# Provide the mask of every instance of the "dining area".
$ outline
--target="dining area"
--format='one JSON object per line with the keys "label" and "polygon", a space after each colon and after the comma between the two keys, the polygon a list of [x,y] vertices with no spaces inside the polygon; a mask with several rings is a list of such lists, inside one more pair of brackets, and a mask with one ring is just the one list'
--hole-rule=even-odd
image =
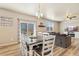
{"label": "dining area", "polygon": [[[50,22],[43,23],[40,21],[39,23],[35,21],[29,21],[23,20],[19,20],[19,28],[18,26],[19,32],[18,30],[19,34],[19,38],[20,46],[19,44],[20,48],[20,51],[22,56],[48,56],[61,55],[62,54],[63,56],[63,54],[66,50],[67,48],[69,51],[70,48],[68,47],[71,47],[72,42],[71,41],[71,37],[68,35],[58,32],[54,32],[53,30],[52,23]],[[58,50],[58,54],[57,52]]]}
{"label": "dining area", "polygon": [[[49,35],[49,33],[45,33],[39,32],[37,36],[36,37],[30,36],[32,37],[24,36],[26,37],[22,36],[22,39],[20,41],[20,45],[22,56],[46,56],[44,55],[49,56],[53,56],[53,50],[55,42],[55,35]],[[24,37],[24,38],[23,39],[23,37]]]}
{"label": "dining area", "polygon": [[46,31],[46,27],[47,29],[52,31],[51,27],[48,28],[45,26],[46,25],[40,22],[37,26],[37,22],[35,21],[29,21],[23,20],[19,20],[19,28],[17,29],[19,29],[18,33],[19,31],[19,35],[20,49],[21,55],[26,56],[34,56],[36,55],[40,56],[49,55],[53,55],[53,49],[55,42],[55,35],[51,35]]}
{"label": "dining area", "polygon": [[[4,8],[6,9],[1,8],[0,11],[1,14],[0,19],[0,55],[5,56],[70,56],[70,55],[72,56],[79,55],[79,51],[78,53],[79,47],[79,34],[78,36],[79,32],[79,22],[78,20],[64,21],[65,20],[60,21],[60,19],[56,20],[58,19],[49,19],[50,18],[51,18],[50,16],[52,15],[50,11],[50,10],[52,10],[54,10],[50,8],[51,5],[52,8],[56,6],[61,9],[60,7],[63,6],[65,9],[67,5],[68,6],[70,6],[71,5],[72,8],[72,6],[73,5],[73,7],[77,7],[78,5],[79,4],[53,4],[54,3],[50,4],[38,4],[40,3],[36,4],[35,3],[33,4],[21,4],[19,5],[18,3],[16,4],[17,8],[18,9],[14,8],[15,9],[13,13],[13,11],[9,11],[9,10],[5,8],[6,5],[8,7],[6,3],[5,5],[4,4],[0,4],[1,5],[3,5],[2,7],[4,6]],[[37,6],[40,5],[44,7],[46,6],[46,7],[45,11],[44,9],[46,17],[46,18],[41,18],[37,16],[39,16],[41,15],[39,13],[35,13],[38,15],[36,16],[33,16],[33,15],[35,12],[33,14],[29,15],[32,11],[36,10],[39,8],[32,9],[28,9],[36,6]],[[60,15],[61,14],[62,14],[61,16],[64,16],[62,15],[64,14],[60,13],[61,11],[62,10],[54,9],[58,11],[58,13],[54,13],[60,17]],[[23,12],[27,14],[20,14],[21,12],[15,12],[17,10],[18,11],[22,9],[23,9],[24,8],[24,10],[22,10],[22,13],[25,9],[25,12]],[[13,6],[15,7],[15,4],[8,4],[12,7]],[[23,7],[19,7],[20,5],[22,6],[26,5],[26,11],[25,8]],[[47,9],[51,9],[48,11],[46,11]],[[48,17],[47,19],[47,15],[49,16],[49,17],[49,18]],[[64,12],[67,10],[63,10]],[[47,14],[46,12],[50,12]],[[29,7],[29,8],[27,7],[28,5]],[[47,7],[48,5],[49,7]],[[22,8],[20,9],[18,8]],[[31,12],[28,12],[29,11]]]}

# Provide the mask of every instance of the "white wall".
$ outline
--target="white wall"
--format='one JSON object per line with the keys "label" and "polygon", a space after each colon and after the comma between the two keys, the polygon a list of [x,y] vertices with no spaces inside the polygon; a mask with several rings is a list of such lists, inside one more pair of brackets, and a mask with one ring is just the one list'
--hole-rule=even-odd
{"label": "white wall", "polygon": [[[8,44],[11,42],[17,42],[18,38],[18,23],[17,18],[23,19],[27,21],[35,21],[37,25],[37,32],[40,31],[46,31],[46,30],[38,27],[38,26],[40,22],[45,22],[45,20],[41,19],[42,20],[37,20],[36,18],[32,16],[26,15],[19,13],[14,12],[7,10],[3,9],[0,9],[0,16],[8,17],[12,17],[14,19],[10,19],[14,22],[13,23],[12,27],[2,27],[4,28],[0,27],[0,45],[5,43]],[[56,32],[60,31],[58,29],[58,23],[56,22],[54,22],[54,28],[55,26],[54,31]]]}
{"label": "white wall", "polygon": [[2,9],[0,9],[0,18],[2,16],[7,17],[11,17],[13,19],[9,19],[13,22],[13,25],[11,27],[7,27],[3,26],[4,27],[0,26],[0,45],[4,44],[2,45],[6,44],[4,43],[8,44],[12,42],[18,42],[18,21],[17,20],[18,18],[22,20],[23,19],[29,21],[31,20],[34,21],[36,20],[34,17],[22,14],[14,12],[8,10]]}

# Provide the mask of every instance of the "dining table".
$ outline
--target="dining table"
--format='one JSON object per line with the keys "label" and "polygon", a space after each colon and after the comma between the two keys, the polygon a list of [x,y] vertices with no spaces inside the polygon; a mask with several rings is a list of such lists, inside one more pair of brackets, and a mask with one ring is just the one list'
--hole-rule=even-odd
{"label": "dining table", "polygon": [[38,40],[37,37],[29,37],[31,38],[31,42],[27,42],[27,46],[29,47],[29,56],[33,56],[33,47],[39,45],[39,44],[43,44],[43,41],[42,40]]}
{"label": "dining table", "polygon": [[[29,56],[33,56],[34,55],[33,52],[33,47],[35,46],[39,46],[37,45],[43,44],[43,40],[40,39],[42,38],[38,39],[37,37],[30,37],[31,41],[32,42],[27,42],[27,46],[29,47]],[[52,36],[48,36],[50,37],[46,39],[49,39],[51,37],[52,39]]]}

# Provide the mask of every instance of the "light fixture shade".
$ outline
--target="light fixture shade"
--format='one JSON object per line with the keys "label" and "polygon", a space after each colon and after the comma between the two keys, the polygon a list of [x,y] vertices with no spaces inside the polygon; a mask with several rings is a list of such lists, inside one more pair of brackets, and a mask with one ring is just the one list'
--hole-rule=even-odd
{"label": "light fixture shade", "polygon": [[41,8],[41,4],[39,2],[38,7],[38,11],[36,12],[36,16],[39,20],[39,18],[43,18],[44,14],[42,12]]}
{"label": "light fixture shade", "polygon": [[39,12],[37,12],[36,15],[37,18],[42,18],[44,16],[43,13]]}

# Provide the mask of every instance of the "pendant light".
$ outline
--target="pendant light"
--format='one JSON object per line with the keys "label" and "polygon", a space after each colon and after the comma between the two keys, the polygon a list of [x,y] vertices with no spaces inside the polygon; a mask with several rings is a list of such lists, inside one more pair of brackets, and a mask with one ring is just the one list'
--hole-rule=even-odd
{"label": "pendant light", "polygon": [[37,18],[39,19],[43,17],[43,14],[41,10],[41,4],[39,2],[38,7],[38,11],[36,13]]}

